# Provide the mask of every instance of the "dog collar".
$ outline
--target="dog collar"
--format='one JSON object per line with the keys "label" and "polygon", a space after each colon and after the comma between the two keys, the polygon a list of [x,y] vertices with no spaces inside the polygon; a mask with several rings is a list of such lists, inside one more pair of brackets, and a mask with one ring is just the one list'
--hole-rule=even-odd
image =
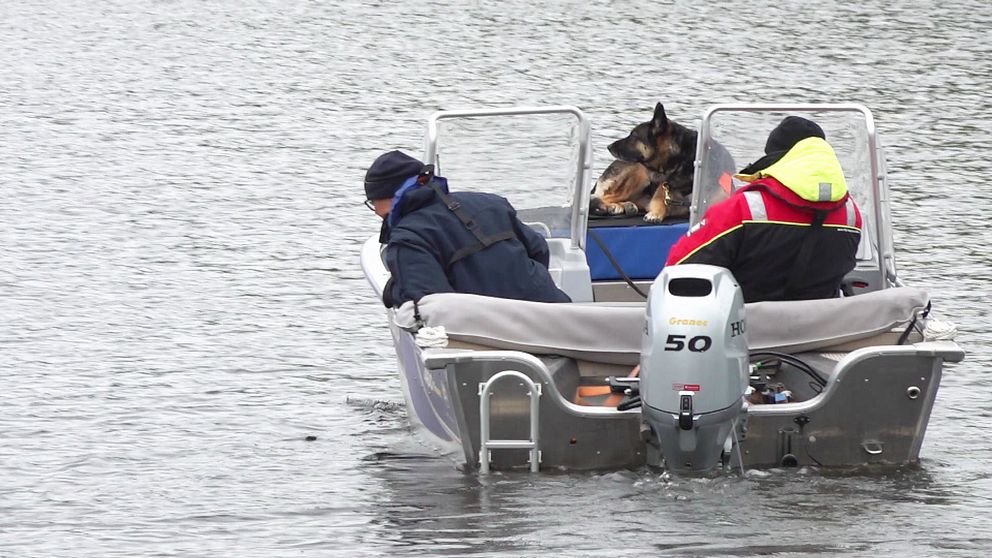
{"label": "dog collar", "polygon": [[691,202],[687,200],[680,200],[678,201],[671,198],[670,193],[670,189],[667,182],[662,184],[662,187],[664,191],[664,202],[666,206],[671,207],[691,207]]}

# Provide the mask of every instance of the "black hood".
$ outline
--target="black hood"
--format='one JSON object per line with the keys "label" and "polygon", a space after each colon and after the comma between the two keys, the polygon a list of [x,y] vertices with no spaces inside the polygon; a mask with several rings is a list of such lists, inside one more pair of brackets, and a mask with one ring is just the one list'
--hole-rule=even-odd
{"label": "black hood", "polygon": [[778,126],[769,133],[764,150],[765,156],[747,166],[738,173],[751,176],[777,162],[800,141],[812,137],[818,137],[825,140],[825,134],[820,126],[810,120],[796,116],[788,116],[781,121]]}

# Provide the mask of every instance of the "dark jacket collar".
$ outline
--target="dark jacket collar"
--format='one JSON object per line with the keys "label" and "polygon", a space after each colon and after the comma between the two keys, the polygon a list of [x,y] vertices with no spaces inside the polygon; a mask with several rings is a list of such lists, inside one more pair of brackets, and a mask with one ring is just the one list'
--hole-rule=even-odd
{"label": "dark jacket collar", "polygon": [[394,207],[393,210],[399,210],[399,216],[400,218],[421,208],[432,203],[436,200],[436,194],[432,189],[422,186],[418,187],[406,193],[399,202],[399,207]]}
{"label": "dark jacket collar", "polygon": [[[437,201],[437,196],[432,189],[421,186],[405,193],[394,205],[391,211],[399,211],[399,217],[398,222],[405,216]],[[380,242],[384,244],[388,242],[390,234],[389,218],[383,220],[379,238]]]}

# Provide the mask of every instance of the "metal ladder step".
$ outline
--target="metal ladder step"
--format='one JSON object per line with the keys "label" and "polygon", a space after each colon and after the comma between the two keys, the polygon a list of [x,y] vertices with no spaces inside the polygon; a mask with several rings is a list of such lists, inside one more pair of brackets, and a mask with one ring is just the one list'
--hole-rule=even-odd
{"label": "metal ladder step", "polygon": [[[530,471],[535,472],[539,471],[540,456],[539,443],[539,399],[542,394],[542,387],[540,383],[535,382],[522,372],[511,370],[505,370],[494,375],[486,381],[479,384],[480,406],[480,473],[490,473],[490,449],[529,449]],[[522,381],[527,388],[530,399],[530,439],[524,440],[490,440],[490,424],[491,420],[490,403],[491,390],[494,384],[504,378],[516,378]]]}
{"label": "metal ladder step", "polygon": [[486,443],[486,447],[490,449],[531,449],[537,446],[535,443],[528,440],[491,440]]}

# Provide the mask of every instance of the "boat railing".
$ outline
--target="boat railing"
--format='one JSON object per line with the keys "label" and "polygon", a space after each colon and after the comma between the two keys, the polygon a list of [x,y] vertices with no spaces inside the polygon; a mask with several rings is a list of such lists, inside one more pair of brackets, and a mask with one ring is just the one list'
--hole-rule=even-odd
{"label": "boat railing", "polygon": [[[706,110],[700,123],[694,170],[694,184],[702,184],[704,159],[712,140],[712,122],[715,115],[722,112],[748,112],[752,113],[773,112],[802,112],[819,113],[840,112],[857,113],[863,117],[867,143],[869,169],[869,186],[872,198],[871,225],[874,229],[867,237],[877,243],[875,247],[879,256],[878,273],[882,277],[881,287],[897,284],[896,268],[889,221],[889,199],[884,168],[884,154],[878,140],[873,115],[867,107],[858,103],[814,104],[772,104],[716,104]],[[690,221],[693,226],[702,218],[701,212],[705,205],[702,189],[696,187],[690,209]]]}
{"label": "boat railing", "polygon": [[429,161],[439,168],[438,154],[439,122],[443,120],[515,116],[564,114],[574,116],[578,127],[578,150],[575,173],[575,182],[573,187],[570,220],[570,231],[571,247],[585,250],[585,245],[589,199],[591,192],[588,187],[592,164],[591,134],[589,121],[581,110],[574,106],[560,105],[541,107],[517,107],[493,109],[447,110],[436,112],[428,119],[424,160]]}

